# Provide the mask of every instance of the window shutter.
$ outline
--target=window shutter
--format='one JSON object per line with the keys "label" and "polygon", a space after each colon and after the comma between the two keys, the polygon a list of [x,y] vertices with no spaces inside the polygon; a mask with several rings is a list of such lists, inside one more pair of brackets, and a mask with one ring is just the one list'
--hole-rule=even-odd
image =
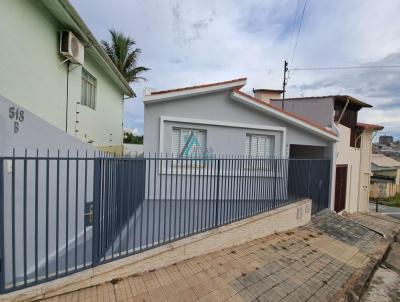
{"label": "window shutter", "polygon": [[190,139],[191,131],[188,129],[180,129],[181,134],[180,139],[180,146],[179,151],[180,155],[184,155],[183,153],[185,152],[184,149],[188,142],[189,137]]}
{"label": "window shutter", "polygon": [[274,155],[274,138],[272,136],[268,136],[266,137],[265,152],[265,156],[268,157],[273,157]]}
{"label": "window shutter", "polygon": [[251,142],[251,137],[250,135],[246,135],[245,150],[245,154],[248,158],[251,154],[251,150],[250,146]]}
{"label": "window shutter", "polygon": [[[172,147],[172,151],[174,155],[183,155],[181,156],[188,155],[188,156],[195,155],[204,155],[207,148],[207,136],[205,130],[191,129],[178,128],[174,128],[173,131]],[[188,148],[185,152],[185,147]]]}
{"label": "window shutter", "polygon": [[274,154],[274,138],[273,136],[261,135],[255,135],[250,134],[246,135],[246,146],[245,151],[247,156],[256,157],[272,157]]}
{"label": "window shutter", "polygon": [[258,149],[258,137],[256,136],[251,136],[250,152],[250,156],[253,157],[257,157],[258,155],[257,151]]}
{"label": "window shutter", "polygon": [[180,130],[174,128],[173,131],[172,147],[171,150],[174,156],[178,156],[180,152]]}
{"label": "window shutter", "polygon": [[266,155],[265,149],[266,145],[266,137],[264,136],[257,136],[257,142],[258,140],[257,149],[257,156],[260,157],[265,157]]}
{"label": "window shutter", "polygon": [[206,132],[204,131],[199,130],[198,132],[197,130],[197,137],[199,145],[197,147],[196,153],[201,154],[205,154],[207,150],[206,151],[207,145],[207,141]]}

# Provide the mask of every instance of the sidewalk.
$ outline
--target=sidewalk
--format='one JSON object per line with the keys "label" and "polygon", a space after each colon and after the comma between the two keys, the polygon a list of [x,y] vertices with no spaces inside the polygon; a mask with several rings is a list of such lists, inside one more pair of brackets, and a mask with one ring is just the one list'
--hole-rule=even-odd
{"label": "sidewalk", "polygon": [[393,302],[400,301],[400,286],[399,288],[400,280],[400,243],[393,243],[390,251],[384,264],[380,266],[375,273],[371,281],[370,285],[368,289],[360,301],[364,302],[373,302],[377,301],[382,302]]}
{"label": "sidewalk", "polygon": [[[307,225],[289,232],[276,234],[241,245],[185,261],[157,270],[119,280],[52,298],[46,301],[336,301],[360,294],[366,281],[390,245],[390,241],[379,234],[384,228],[386,232],[389,227],[396,232],[400,231],[400,224],[383,218],[369,219],[364,214],[350,215],[346,218],[324,210]],[[367,225],[369,221],[373,222],[368,228],[357,222],[350,220],[350,217]]]}

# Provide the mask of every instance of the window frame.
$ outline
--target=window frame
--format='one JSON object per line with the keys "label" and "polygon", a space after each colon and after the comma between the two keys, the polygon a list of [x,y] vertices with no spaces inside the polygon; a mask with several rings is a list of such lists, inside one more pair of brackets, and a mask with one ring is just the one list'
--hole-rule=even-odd
{"label": "window frame", "polygon": [[[184,127],[175,126],[173,127],[172,128],[172,135],[171,152],[174,158],[175,157],[181,159],[195,159],[207,157],[208,133],[207,129],[194,128]],[[180,150],[181,146],[181,139],[182,131],[185,131],[183,130],[202,132],[204,133],[204,146],[199,146],[204,150],[200,150],[200,154],[192,155],[194,156],[188,155],[190,156],[181,155],[182,150]],[[179,149],[177,154],[172,151],[175,147],[175,139],[174,135],[176,130],[180,131],[179,135],[179,140],[177,148]]]}
{"label": "window frame", "polygon": [[[247,170],[258,171],[266,171],[270,174],[273,170],[274,172],[274,168],[269,165],[265,168],[263,159],[276,159],[275,146],[275,139],[276,139],[275,135],[268,134],[254,133],[246,133],[245,140],[245,156],[248,160],[248,165],[247,163],[246,168]],[[268,156],[262,156],[258,155],[254,156],[251,155],[252,137],[266,137],[271,138],[271,154]],[[250,138],[249,145],[247,145],[248,143],[248,138],[249,140]],[[257,148],[258,150],[258,145]]]}
{"label": "window frame", "polygon": [[[93,110],[96,110],[97,104],[97,80],[88,70],[83,67],[82,66],[81,85],[81,97],[80,104]],[[83,90],[86,89],[86,96],[88,93],[88,87],[89,88],[93,88],[94,96],[93,95],[93,100],[91,99],[84,99],[85,94]],[[90,92],[92,89],[89,90]]]}
{"label": "window frame", "polygon": [[[193,169],[193,172],[197,171],[198,169],[207,167],[208,163],[207,144],[208,142],[207,137],[208,133],[207,129],[196,128],[186,127],[174,126],[170,129],[172,130],[171,141],[171,159],[169,167],[165,167],[164,173],[168,173],[168,171],[172,172],[177,167],[183,168],[188,167],[188,169]],[[174,136],[175,130],[179,130],[181,136],[182,130],[192,130],[204,132],[205,135],[204,140],[205,144],[204,149],[202,154],[199,154],[190,156],[186,156],[178,154],[173,152],[175,142],[175,138]],[[178,142],[178,148],[180,148],[180,142]],[[178,152],[181,153],[181,150]],[[178,139],[180,140],[180,136]]]}
{"label": "window frame", "polygon": [[[276,157],[275,152],[275,135],[268,134],[250,133],[246,133],[245,140],[245,153],[246,157],[251,158],[257,159],[262,158],[274,158]],[[262,155],[254,155],[256,156],[251,155],[252,153],[252,137],[259,137],[270,138],[271,140],[271,154],[267,155],[268,156]],[[249,146],[248,143],[248,139],[250,139]],[[266,150],[264,148],[264,154]],[[257,152],[258,154],[258,149]]]}

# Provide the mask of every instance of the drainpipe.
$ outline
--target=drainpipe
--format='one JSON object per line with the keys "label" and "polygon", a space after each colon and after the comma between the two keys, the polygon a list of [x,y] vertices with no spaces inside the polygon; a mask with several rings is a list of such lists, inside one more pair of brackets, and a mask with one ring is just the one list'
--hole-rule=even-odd
{"label": "drainpipe", "polygon": [[69,79],[70,67],[70,63],[71,62],[67,61],[67,71],[66,88],[66,111],[65,128],[65,132],[68,133],[68,119],[69,101]]}
{"label": "drainpipe", "polygon": [[340,116],[338,120],[338,124],[340,124],[340,122],[346,110],[349,103],[349,99],[347,99],[347,101]]}
{"label": "drainpipe", "polygon": [[[337,142],[332,142],[331,145],[331,165],[330,170],[331,168],[330,179],[330,186],[329,203],[329,207],[333,212],[334,210],[335,190],[336,170],[337,159],[339,154],[337,151]],[[332,128],[336,133],[340,140],[341,135],[340,130],[336,124],[332,122]]]}
{"label": "drainpipe", "polygon": [[340,138],[340,131],[338,127],[335,123],[332,123],[332,128],[331,126],[332,130],[334,130],[338,137]]}
{"label": "drainpipe", "polygon": [[336,162],[338,154],[337,153],[337,144],[336,142],[332,142],[331,145],[331,164],[330,183],[330,190],[329,203],[329,207],[333,212],[334,210],[334,202],[335,190],[336,170]]}

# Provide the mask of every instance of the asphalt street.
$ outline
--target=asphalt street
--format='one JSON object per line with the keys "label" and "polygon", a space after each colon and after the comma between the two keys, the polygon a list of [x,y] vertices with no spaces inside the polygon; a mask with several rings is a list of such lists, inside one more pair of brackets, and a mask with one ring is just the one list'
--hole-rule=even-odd
{"label": "asphalt street", "polygon": [[[400,219],[400,208],[396,207],[390,207],[382,205],[378,205],[378,212],[382,214],[390,216],[395,218]],[[374,202],[370,202],[369,207],[371,211],[376,211],[376,205]]]}

